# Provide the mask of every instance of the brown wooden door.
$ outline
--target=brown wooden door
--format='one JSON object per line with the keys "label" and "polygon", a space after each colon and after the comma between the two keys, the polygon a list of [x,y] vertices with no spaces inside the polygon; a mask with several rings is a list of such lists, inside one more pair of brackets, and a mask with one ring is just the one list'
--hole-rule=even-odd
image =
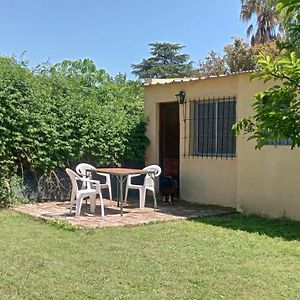
{"label": "brown wooden door", "polygon": [[179,107],[178,103],[164,103],[160,105],[160,132],[159,136],[160,144],[160,165],[162,168],[162,174],[166,176],[170,176],[174,177],[179,181]]}

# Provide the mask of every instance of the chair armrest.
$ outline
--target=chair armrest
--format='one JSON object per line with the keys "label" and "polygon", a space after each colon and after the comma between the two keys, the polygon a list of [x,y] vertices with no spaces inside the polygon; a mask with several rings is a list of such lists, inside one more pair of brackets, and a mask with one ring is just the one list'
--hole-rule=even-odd
{"label": "chair armrest", "polygon": [[79,178],[80,181],[84,182],[91,183],[91,188],[93,183],[94,187],[95,189],[96,187],[96,190],[100,193],[101,193],[100,190],[100,181],[98,180],[94,180],[82,178]]}
{"label": "chair armrest", "polygon": [[128,175],[128,178],[136,177],[144,175],[145,174],[131,174],[133,175]]}
{"label": "chair armrest", "polygon": [[128,185],[132,184],[131,178],[132,179],[134,177],[138,177],[143,175],[145,174],[131,174],[133,175],[128,175],[127,178],[127,184],[130,184]]}
{"label": "chair armrest", "polygon": [[96,184],[100,182],[98,180],[94,180],[81,177],[77,177],[77,180],[79,180],[83,182],[95,183]]}
{"label": "chair armrest", "polygon": [[106,173],[98,173],[98,172],[95,174],[102,176],[106,177],[106,178],[110,177],[110,174]]}

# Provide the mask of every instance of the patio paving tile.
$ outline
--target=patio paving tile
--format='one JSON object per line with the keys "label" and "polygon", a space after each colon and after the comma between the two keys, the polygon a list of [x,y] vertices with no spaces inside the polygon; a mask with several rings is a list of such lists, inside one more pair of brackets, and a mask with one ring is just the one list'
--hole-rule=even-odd
{"label": "patio paving tile", "polygon": [[227,214],[235,212],[235,209],[215,206],[193,204],[183,201],[177,201],[172,205],[167,205],[165,206],[158,202],[158,208],[155,212],[152,206],[148,206],[140,210],[138,206],[138,201],[129,201],[127,207],[124,207],[124,213],[122,218],[120,215],[120,209],[115,201],[111,204],[109,200],[104,199],[105,207],[105,216],[101,218],[100,207],[98,203],[97,204],[95,214],[91,214],[89,211],[89,204],[83,204],[81,214],[79,217],[75,217],[75,213],[70,214],[69,209],[69,201],[58,202],[56,201],[52,201],[41,203],[20,205],[22,206],[13,207],[12,210],[40,218],[46,220],[64,220],[69,222],[73,225],[90,229],[95,228],[107,227],[130,226],[159,221],[167,221],[194,218]]}

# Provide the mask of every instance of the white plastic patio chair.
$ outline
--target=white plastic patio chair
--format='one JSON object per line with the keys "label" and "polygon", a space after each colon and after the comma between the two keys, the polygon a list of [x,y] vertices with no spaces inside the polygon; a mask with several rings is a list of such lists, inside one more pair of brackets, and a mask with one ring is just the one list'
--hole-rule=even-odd
{"label": "white plastic patio chair", "polygon": [[140,208],[144,208],[145,206],[146,192],[148,190],[152,191],[154,199],[154,207],[156,207],[156,203],[155,186],[155,177],[158,177],[161,173],[161,168],[157,165],[149,165],[142,170],[145,171],[149,171],[152,173],[146,174],[143,185],[133,184],[132,182],[132,178],[139,176],[143,175],[142,174],[132,175],[128,175],[127,180],[125,194],[125,198],[124,202],[126,205],[128,193],[129,188],[130,189],[135,189],[139,190],[139,196]]}
{"label": "white plastic patio chair", "polygon": [[[85,163],[81,163],[76,166],[76,172],[81,176],[84,178],[91,179],[92,173],[89,171],[87,170],[95,170],[97,169],[93,166],[89,164]],[[97,174],[105,178],[105,182],[104,183],[100,183],[100,188],[103,189],[108,189],[110,202],[112,206],[112,198],[111,181],[110,174],[100,173],[97,172]]]}
{"label": "white plastic patio chair", "polygon": [[[80,177],[80,176],[70,169],[66,167],[66,171],[70,178],[72,185],[72,189],[70,201],[70,213],[72,213],[72,209],[76,198],[76,208],[75,217],[80,215],[82,203],[84,198],[89,197],[90,199],[90,210],[93,214],[95,212],[96,200],[96,195],[98,194],[100,199],[101,209],[101,216],[104,217],[104,206],[99,181]],[[82,185],[79,189],[78,182],[81,181]]]}

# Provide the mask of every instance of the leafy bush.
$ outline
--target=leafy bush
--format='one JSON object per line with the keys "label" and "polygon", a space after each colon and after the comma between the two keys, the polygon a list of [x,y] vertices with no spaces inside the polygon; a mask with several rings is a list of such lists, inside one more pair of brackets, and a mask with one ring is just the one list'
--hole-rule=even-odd
{"label": "leafy bush", "polygon": [[240,38],[235,38],[232,44],[229,44],[224,47],[224,55],[221,56],[214,52],[215,51],[210,51],[204,61],[199,61],[199,67],[194,73],[195,76],[203,77],[212,76],[216,76],[220,75],[252,70],[256,70],[260,68],[260,66],[258,63],[258,59],[261,54],[268,55],[274,59],[279,56],[279,50],[276,46],[276,42],[269,42],[262,44],[252,46]]}
{"label": "leafy bush", "polygon": [[16,174],[23,174],[24,170],[31,170],[35,172],[37,177],[43,179],[54,178],[53,173],[56,169],[65,167],[84,159],[89,159],[99,165],[114,165],[122,163],[123,159],[136,159],[143,160],[144,150],[148,142],[144,134],[145,127],[143,113],[142,87],[139,81],[128,81],[124,75],[118,75],[114,78],[110,77],[104,70],[98,69],[91,60],[65,61],[50,67],[46,66],[40,66],[31,71],[24,63],[8,57],[0,57],[0,178],[0,205],[7,205],[12,201],[11,178]]}
{"label": "leafy bush", "polygon": [[260,67],[260,71],[252,77],[265,81],[277,83],[264,91],[260,92],[255,95],[255,101],[253,105],[254,114],[237,122],[234,127],[236,134],[242,133],[249,133],[249,139],[256,139],[256,148],[260,149],[271,141],[276,141],[284,139],[289,141],[291,148],[300,147],[300,100],[300,22],[300,18],[299,14],[300,4],[298,0],[276,0],[278,10],[283,17],[282,25],[286,33],[285,37],[279,44],[281,52],[277,57],[268,54],[261,55],[258,61]]}

